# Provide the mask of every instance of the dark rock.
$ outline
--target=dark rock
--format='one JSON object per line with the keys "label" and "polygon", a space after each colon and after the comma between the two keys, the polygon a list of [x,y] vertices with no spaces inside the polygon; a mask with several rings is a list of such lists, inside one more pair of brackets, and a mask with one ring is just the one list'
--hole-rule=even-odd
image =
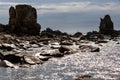
{"label": "dark rock", "polygon": [[31,42],[30,40],[30,44],[37,44],[37,41],[36,40],[32,40]]}
{"label": "dark rock", "polygon": [[51,38],[58,37],[66,35],[69,35],[66,33],[64,33],[58,30],[53,31],[52,29],[48,28],[47,29],[41,32],[41,37],[46,37]]}
{"label": "dark rock", "polygon": [[12,7],[10,7],[9,12],[9,17],[10,15],[9,22],[9,32],[19,34],[26,34],[35,35],[39,35],[40,30],[41,28],[40,24],[37,23],[37,12],[35,8],[29,5],[16,5],[16,8]]}
{"label": "dark rock", "polygon": [[48,45],[50,43],[48,41],[44,41],[42,42],[44,45]]}
{"label": "dark rock", "polygon": [[63,57],[64,55],[64,54],[59,52],[59,53],[52,54],[51,56],[56,57]]}
{"label": "dark rock", "polygon": [[112,34],[114,30],[114,26],[112,21],[110,15],[104,15],[106,16],[102,19],[101,17],[101,20],[99,28],[99,32],[103,34]]}
{"label": "dark rock", "polygon": [[95,42],[99,40],[103,40],[104,39],[104,35],[94,31],[92,32],[88,32],[87,35],[81,36],[80,40],[87,40]]}
{"label": "dark rock", "polygon": [[43,53],[39,54],[42,56],[51,56],[50,53],[47,53],[43,54],[45,53],[41,54]]}
{"label": "dark rock", "polygon": [[60,45],[73,45],[73,42],[67,41],[62,41],[61,40]]}
{"label": "dark rock", "polygon": [[4,60],[7,60],[13,63],[22,63],[23,61],[22,60],[23,56],[22,55],[12,54],[8,54],[4,56]]}
{"label": "dark rock", "polygon": [[1,24],[0,25],[0,32],[5,32],[6,31],[6,27],[8,26]]}
{"label": "dark rock", "polygon": [[10,51],[16,48],[17,47],[13,44],[9,44],[5,43],[4,45],[3,43],[0,47],[0,49],[1,49],[5,50]]}
{"label": "dark rock", "polygon": [[91,52],[100,52],[100,48],[95,47],[95,48],[92,49]]}
{"label": "dark rock", "polygon": [[116,44],[120,44],[118,41]]}
{"label": "dark rock", "polygon": [[0,59],[2,59],[3,61],[4,57],[4,56],[2,52],[0,52]]}
{"label": "dark rock", "polygon": [[15,68],[16,66],[10,62],[6,60],[4,60],[0,62],[0,66],[4,67],[8,67]]}
{"label": "dark rock", "polygon": [[95,43],[107,43],[108,41],[103,40],[99,40]]}
{"label": "dark rock", "polygon": [[89,79],[93,77],[90,75],[83,75],[79,77],[74,80],[78,80]]}
{"label": "dark rock", "polygon": [[54,50],[56,51],[52,51],[50,54],[50,56],[57,57],[63,57],[64,55],[64,54],[59,52],[59,50]]}
{"label": "dark rock", "polygon": [[67,47],[63,46],[62,45],[59,49],[60,52],[63,53],[70,51],[71,50]]}
{"label": "dark rock", "polygon": [[75,33],[73,36],[75,37],[79,37],[83,34],[80,32]]}

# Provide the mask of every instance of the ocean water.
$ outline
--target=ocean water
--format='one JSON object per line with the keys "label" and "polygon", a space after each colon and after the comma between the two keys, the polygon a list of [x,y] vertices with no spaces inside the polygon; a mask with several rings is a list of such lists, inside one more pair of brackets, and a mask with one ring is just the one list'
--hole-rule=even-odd
{"label": "ocean water", "polygon": [[99,46],[100,48],[100,52],[78,52],[74,54],[68,55],[64,56],[66,57],[58,58],[52,58],[48,61],[41,65],[35,65],[29,68],[20,68],[16,69],[12,68],[8,68],[0,67],[0,80],[73,80],[77,77],[83,75],[89,74],[89,75],[93,76],[93,80],[120,80],[120,44],[116,44],[120,41],[109,41],[109,42],[105,44],[100,44],[103,46]]}

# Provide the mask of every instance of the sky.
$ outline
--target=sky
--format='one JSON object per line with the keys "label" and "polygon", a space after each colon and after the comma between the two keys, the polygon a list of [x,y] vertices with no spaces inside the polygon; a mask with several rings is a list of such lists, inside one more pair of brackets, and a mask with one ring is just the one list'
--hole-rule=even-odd
{"label": "sky", "polygon": [[100,18],[102,17],[102,18],[107,14],[109,14],[111,16],[112,20],[114,23],[114,28],[118,30],[120,29],[120,0],[0,0],[0,23],[7,24],[9,19],[8,11],[10,6],[14,6],[18,4],[28,4],[36,8],[37,9],[38,19],[37,17],[38,23],[40,23],[42,27],[42,30],[46,29],[48,27],[54,30],[58,30],[58,29],[62,31],[63,32],[67,32],[72,34],[76,32],[80,32],[85,33],[91,31],[98,31],[99,29]]}

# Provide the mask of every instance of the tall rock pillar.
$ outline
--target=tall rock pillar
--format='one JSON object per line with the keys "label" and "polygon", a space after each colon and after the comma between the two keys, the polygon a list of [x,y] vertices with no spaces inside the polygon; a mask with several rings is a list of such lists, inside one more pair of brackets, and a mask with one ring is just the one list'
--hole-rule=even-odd
{"label": "tall rock pillar", "polygon": [[9,20],[9,28],[10,32],[12,32],[18,34],[25,34],[34,35],[38,35],[40,31],[41,27],[41,25],[37,23],[37,12],[35,8],[29,5],[16,5],[15,9],[14,7],[10,7],[9,12],[10,19]]}

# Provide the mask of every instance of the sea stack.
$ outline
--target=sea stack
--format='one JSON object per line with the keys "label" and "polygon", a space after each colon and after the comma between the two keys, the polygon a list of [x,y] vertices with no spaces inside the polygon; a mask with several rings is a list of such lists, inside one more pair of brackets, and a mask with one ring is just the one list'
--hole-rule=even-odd
{"label": "sea stack", "polygon": [[114,26],[112,21],[110,15],[104,15],[106,16],[102,19],[101,17],[101,20],[99,28],[99,32],[103,34],[112,34],[114,30]]}
{"label": "sea stack", "polygon": [[11,6],[9,9],[9,28],[8,29],[10,33],[21,34],[38,35],[39,35],[40,29],[41,29],[41,25],[37,23],[37,12],[35,8],[29,5],[16,5],[15,8]]}

